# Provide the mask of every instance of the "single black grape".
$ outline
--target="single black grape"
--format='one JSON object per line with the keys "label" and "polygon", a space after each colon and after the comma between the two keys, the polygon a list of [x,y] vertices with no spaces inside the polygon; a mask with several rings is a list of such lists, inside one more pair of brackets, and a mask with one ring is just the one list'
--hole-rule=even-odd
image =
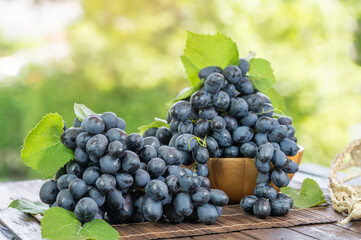
{"label": "single black grape", "polygon": [[160,146],[160,143],[158,139],[155,137],[151,136],[149,137],[145,137],[144,140],[144,146],[145,146],[149,145],[154,147],[157,151]]}
{"label": "single black grape", "polygon": [[155,136],[156,132],[158,129],[159,128],[150,128],[146,130],[143,134],[143,138],[145,138],[151,136]]}
{"label": "single black grape", "polygon": [[218,113],[214,107],[204,107],[206,108],[199,109],[199,117],[203,119],[206,119],[211,120],[218,115]]}
{"label": "single black grape", "polygon": [[228,94],[224,91],[220,91],[215,94],[214,94],[212,102],[213,102],[213,106],[219,111],[225,111],[228,107],[230,104],[230,98]]}
{"label": "single black grape", "polygon": [[225,82],[224,76],[222,74],[218,73],[211,73],[206,79],[204,83],[204,90],[210,93],[217,93],[223,86]]}
{"label": "single black grape", "polygon": [[163,214],[163,210],[161,202],[155,200],[150,197],[146,197],[143,204],[143,210],[144,218],[149,221],[151,222],[155,222],[159,220],[162,216]]}
{"label": "single black grape", "polygon": [[137,171],[140,167],[140,160],[138,156],[138,155],[131,151],[126,150],[124,155],[121,159],[121,169],[126,172],[131,174]]}
{"label": "single black grape", "polygon": [[246,213],[253,214],[253,206],[255,202],[258,198],[256,196],[252,195],[248,195],[244,197],[243,197],[240,202],[240,205],[241,207]]}
{"label": "single black grape", "polygon": [[145,187],[150,180],[150,176],[148,172],[144,170],[140,169],[136,171],[134,175],[134,183],[135,187],[139,187],[140,188]]}
{"label": "single black grape", "polygon": [[272,144],[268,142],[263,144],[258,147],[258,151],[257,156],[258,160],[259,160],[265,163],[270,161],[272,158],[274,154],[274,148]]}
{"label": "single black grape", "polygon": [[202,223],[209,224],[213,224],[217,221],[218,217],[218,212],[216,208],[211,204],[208,203],[197,207],[197,215],[199,219]]}
{"label": "single black grape", "polygon": [[159,127],[156,133],[156,138],[158,138],[158,139],[161,144],[168,145],[170,140],[172,136],[172,134],[170,130],[168,128],[164,127],[160,127],[160,129]]}
{"label": "single black grape", "polygon": [[183,216],[189,216],[193,211],[193,206],[190,194],[188,192],[184,192],[182,191],[177,193],[176,193],[174,198],[173,205],[175,210],[178,215]]}
{"label": "single black grape", "polygon": [[97,188],[102,194],[107,195],[115,189],[116,182],[115,178],[111,175],[107,174],[103,174],[96,180],[96,184],[95,182]]}
{"label": "single black grape", "polygon": [[210,125],[208,119],[201,119],[197,121],[194,127],[194,131],[193,129],[194,135],[195,135],[201,138],[202,138],[209,134],[210,129]]}
{"label": "single black grape", "polygon": [[146,145],[140,150],[139,155],[139,156],[142,162],[147,163],[153,158],[157,157],[157,150],[151,145]]}
{"label": "single black grape", "polygon": [[76,138],[76,144],[78,148],[85,149],[86,145],[86,144],[88,141],[92,136],[90,133],[86,132],[82,132],[78,134]]}
{"label": "single black grape", "polygon": [[118,128],[110,128],[105,134],[106,137],[108,138],[109,142],[116,141],[118,141],[125,145],[126,145],[128,136],[124,131]]}
{"label": "single black grape", "polygon": [[254,202],[253,209],[253,213],[258,217],[263,219],[270,215],[271,209],[271,208],[270,204],[268,200],[264,198],[259,198]]}
{"label": "single black grape", "polygon": [[134,181],[133,176],[127,173],[118,173],[115,175],[116,183],[117,187],[121,189],[126,189],[132,186]]}
{"label": "single black grape", "polygon": [[100,117],[96,115],[93,115],[88,117],[86,122],[84,122],[84,126],[85,130],[91,134],[98,134],[102,133],[105,129],[105,125],[103,121]]}
{"label": "single black grape", "polygon": [[240,150],[241,155],[242,155],[247,158],[254,158],[256,156],[258,147],[257,146],[256,144],[252,142],[248,142],[241,145]]}
{"label": "single black grape", "polygon": [[69,189],[62,189],[58,194],[56,199],[58,206],[70,211],[72,211],[73,210],[75,206],[75,202],[73,197]]}
{"label": "single black grape", "polygon": [[39,196],[42,202],[48,204],[53,204],[56,200],[57,195],[59,191],[59,190],[57,186],[57,182],[53,180],[47,180],[42,186],[39,193]]}
{"label": "single black grape", "polygon": [[166,169],[166,164],[163,159],[159,158],[154,158],[150,160],[147,165],[147,170],[151,177],[154,178],[158,177],[164,174]]}
{"label": "single black grape", "polygon": [[290,159],[287,159],[285,164],[282,169],[284,172],[289,173],[293,173],[297,172],[299,167],[297,163]]}
{"label": "single black grape", "polygon": [[61,142],[67,147],[71,149],[75,149],[76,147],[76,140],[77,136],[81,133],[81,129],[79,128],[71,127],[65,131],[61,134]]}
{"label": "single black grape", "polygon": [[102,206],[105,202],[106,197],[101,193],[100,193],[98,189],[94,187],[92,187],[88,192],[88,197],[92,198],[96,203],[98,206],[98,207]]}
{"label": "single black grape", "polygon": [[211,106],[212,102],[212,95],[208,92],[204,90],[200,90],[194,93],[193,93],[190,99],[190,103],[192,107],[192,108],[199,109]]}
{"label": "single black grape", "polygon": [[120,158],[124,156],[126,147],[121,142],[117,141],[113,141],[109,143],[108,147],[108,151],[109,155],[113,157],[114,158]]}
{"label": "single black grape", "polygon": [[209,202],[210,198],[210,193],[206,188],[202,187],[201,186],[198,190],[193,193],[192,192],[191,198],[193,202],[194,203],[198,205],[203,205]]}
{"label": "single black grape", "polygon": [[198,75],[199,79],[205,79],[210,75],[214,73],[222,73],[223,70],[220,67],[216,66],[208,66],[210,67],[206,67],[202,69],[198,72]]}
{"label": "single black grape", "polygon": [[143,148],[144,144],[144,140],[142,136],[140,134],[136,133],[133,133],[129,135],[126,142],[126,146],[128,150],[134,151],[136,152]]}
{"label": "single black grape", "polygon": [[116,128],[117,126],[117,119],[118,119],[116,115],[112,112],[106,112],[102,114],[101,113],[100,117],[103,121],[105,125],[105,131],[106,131],[112,128]]}
{"label": "single black grape", "polygon": [[103,173],[114,174],[119,170],[121,166],[121,162],[120,162],[119,158],[114,158],[108,154],[107,154],[102,157],[101,157],[99,161],[100,165],[100,168]]}
{"label": "single black grape", "polygon": [[234,84],[238,83],[241,79],[242,76],[242,72],[238,67],[233,65],[229,65],[224,69],[223,73],[226,79],[230,82]]}
{"label": "single black grape", "polygon": [[87,193],[88,187],[85,181],[82,179],[77,178],[77,179],[72,180],[69,185],[69,189],[74,199],[78,200],[79,199],[83,197]]}
{"label": "single black grape", "polygon": [[86,168],[83,173],[82,177],[86,184],[90,185],[94,185],[96,181],[99,177],[100,176],[99,172],[100,170],[99,168],[94,166],[89,166],[91,167]]}
{"label": "single black grape", "polygon": [[73,174],[65,174],[60,177],[59,178],[57,182],[57,186],[59,190],[67,189],[69,185],[69,183],[73,180],[77,178],[77,176]]}
{"label": "single black grape", "polygon": [[120,190],[116,189],[115,189],[108,194],[107,195],[106,200],[106,204],[109,208],[113,210],[117,210],[123,208],[124,204],[125,204],[125,200],[123,196],[123,194]]}
{"label": "single black grape", "polygon": [[284,187],[288,185],[290,181],[289,176],[283,170],[279,169],[274,169],[272,172],[271,176],[271,180],[274,184],[275,186],[279,188]]}
{"label": "single black grape", "polygon": [[193,132],[194,126],[192,121],[190,120],[185,120],[181,122],[180,123],[178,126],[178,132],[179,134],[183,134],[187,133],[192,134]]}
{"label": "single black grape", "polygon": [[216,206],[223,206],[228,204],[229,200],[229,198],[225,192],[221,190],[217,189],[210,189],[210,203],[211,203]]}
{"label": "single black grape", "polygon": [[90,138],[86,145],[86,150],[88,154],[96,157],[100,157],[103,156],[108,146],[108,138],[101,134],[97,134]]}
{"label": "single black grape", "polygon": [[189,119],[192,114],[192,108],[191,103],[190,103],[186,101],[178,101],[171,106],[169,111],[170,113],[171,118],[179,121],[183,121],[184,120]]}

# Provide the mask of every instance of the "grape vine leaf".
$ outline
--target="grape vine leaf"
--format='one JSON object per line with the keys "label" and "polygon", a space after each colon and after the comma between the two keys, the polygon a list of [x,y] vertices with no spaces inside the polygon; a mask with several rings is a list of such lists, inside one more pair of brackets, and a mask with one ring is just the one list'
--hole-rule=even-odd
{"label": "grape vine leaf", "polygon": [[251,80],[255,87],[257,89],[262,92],[264,92],[270,88],[275,82],[275,78],[272,67],[271,68],[270,62],[264,59],[260,58],[252,58],[250,61],[250,65],[248,74],[247,74],[249,79]]}
{"label": "grape vine leaf", "polygon": [[282,112],[283,113],[282,111],[286,111],[286,105],[283,97],[279,93],[277,90],[271,87],[266,91],[263,93],[266,95],[271,99],[272,104],[275,109],[282,110],[278,112],[281,113],[283,116]]}
{"label": "grape vine leaf", "polygon": [[304,208],[314,207],[324,203],[326,203],[323,193],[316,181],[312,179],[308,178],[303,181],[300,191],[297,190],[290,187],[285,187],[281,188],[281,192],[285,194],[287,194],[292,197],[294,202],[294,206],[301,209]]}
{"label": "grape vine leaf", "polygon": [[74,110],[75,114],[81,122],[86,116],[97,114],[83,104],[74,103]]}
{"label": "grape vine leaf", "polygon": [[119,233],[106,222],[100,219],[96,219],[90,222],[86,223],[82,226],[81,222],[78,220],[73,212],[63,209],[59,207],[53,207],[44,213],[44,217],[41,221],[41,225],[42,237],[47,239],[54,240],[67,240],[65,239],[83,240],[92,239],[97,240],[101,240],[105,239],[110,240],[119,240]]}
{"label": "grape vine leaf", "polygon": [[154,118],[154,121],[147,125],[144,125],[139,127],[138,126],[139,134],[143,134],[147,129],[152,128],[156,128],[165,127],[169,128],[169,125],[166,120],[165,120],[158,118]]}
{"label": "grape vine leaf", "polygon": [[43,203],[39,202],[33,202],[29,200],[21,198],[16,200],[12,201],[8,207],[17,209],[22,212],[24,213],[28,213],[34,215],[43,213],[49,209],[49,206]]}
{"label": "grape vine leaf", "polygon": [[56,113],[50,113],[43,117],[41,121],[29,133],[26,137],[24,142],[24,146],[21,152],[21,158],[25,164],[40,173],[43,178],[48,178],[53,176],[56,172],[59,169],[72,159],[74,158],[73,150],[66,147],[61,143],[60,137],[63,132],[64,123],[61,116]]}
{"label": "grape vine leaf", "polygon": [[177,96],[177,97],[171,100],[167,105],[169,107],[171,106],[178,101],[183,100],[189,97],[194,93],[200,89],[204,83],[204,79],[202,79],[197,83],[196,83],[192,86],[187,87],[181,90]]}
{"label": "grape vine leaf", "polygon": [[220,33],[216,33],[215,35],[199,34],[187,31],[186,47],[184,51],[184,55],[180,57],[186,72],[188,76],[192,87],[198,84],[199,80],[198,73],[202,68],[210,66],[218,66],[223,69],[229,65],[238,65],[239,59],[239,55],[236,43],[234,42],[228,37]]}

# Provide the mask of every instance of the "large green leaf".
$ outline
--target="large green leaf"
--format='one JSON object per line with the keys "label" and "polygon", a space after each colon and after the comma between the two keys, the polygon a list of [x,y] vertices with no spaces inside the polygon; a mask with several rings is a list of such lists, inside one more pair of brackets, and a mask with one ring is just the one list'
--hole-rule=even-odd
{"label": "large green leaf", "polygon": [[275,78],[273,72],[273,70],[270,64],[271,63],[266,60],[261,58],[252,58],[250,61],[250,65],[248,74],[247,74],[249,79],[251,80],[255,87],[257,89],[262,92],[264,92],[270,88],[275,82]]}
{"label": "large green leaf", "polygon": [[43,203],[39,202],[33,202],[29,200],[21,198],[21,199],[14,200],[9,206],[9,207],[17,209],[22,212],[32,214],[32,215],[41,214],[48,210],[49,208],[49,206]]}
{"label": "large green leaf", "polygon": [[88,240],[86,239],[102,240],[106,239],[109,240],[119,240],[119,233],[106,222],[102,220],[97,219],[85,224],[82,226],[81,222],[78,220],[73,212],[63,209],[59,207],[54,207],[45,212],[41,224],[42,237],[52,240]]}
{"label": "large green leaf", "polygon": [[43,178],[48,178],[53,176],[56,172],[59,169],[69,161],[74,158],[73,150],[66,147],[61,143],[60,137],[63,132],[64,123],[61,116],[56,113],[50,113],[43,118],[30,132],[25,139],[24,146],[21,153],[21,158],[25,164],[39,172]]}
{"label": "large green leaf", "polygon": [[227,65],[238,65],[239,57],[237,46],[230,38],[220,33],[216,33],[215,35],[198,34],[188,31],[187,34],[186,48],[185,48],[183,57],[181,55],[181,60],[183,64],[192,86],[194,86],[199,82],[198,73],[202,68],[210,66],[216,66],[220,67],[224,69]]}
{"label": "large green leaf", "polygon": [[324,203],[326,203],[323,193],[316,181],[312,179],[308,178],[303,181],[300,191],[297,190],[290,187],[285,187],[281,188],[281,192],[285,194],[287,194],[292,197],[294,202],[294,206],[298,208],[305,208],[314,207]]}

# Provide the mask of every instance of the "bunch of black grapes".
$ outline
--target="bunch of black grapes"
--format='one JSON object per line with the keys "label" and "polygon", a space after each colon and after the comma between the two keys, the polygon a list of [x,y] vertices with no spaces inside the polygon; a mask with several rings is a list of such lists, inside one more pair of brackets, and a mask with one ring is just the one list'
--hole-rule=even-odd
{"label": "bunch of black grapes", "polygon": [[[159,138],[153,137],[144,137],[136,133],[128,134],[124,131],[126,126],[125,121],[109,111],[100,115],[92,115],[87,117],[81,122],[76,118],[72,127],[64,131],[61,137],[61,142],[67,147],[74,150],[74,160],[58,171],[54,179],[45,182],[40,191],[40,199],[52,207],[60,207],[74,212],[78,219],[83,222],[88,222],[94,219],[105,219],[113,223],[156,221],[162,220],[174,223],[185,221],[199,221],[208,224],[214,224],[222,212],[222,206],[228,204],[228,196],[222,191],[215,189],[210,189],[210,183],[205,174],[198,176],[197,172],[181,166],[184,161],[184,154],[173,147],[168,146],[164,136]],[[160,128],[158,135],[162,132]]]}
{"label": "bunch of black grapes", "polygon": [[[170,130],[165,127],[149,129],[145,132],[145,136],[156,136],[162,144],[168,144],[182,152],[184,156],[184,165],[190,165],[195,161],[196,170],[199,176],[208,176],[208,170],[207,163],[210,157],[218,157],[233,158],[238,157],[255,158],[255,164],[258,171],[257,186],[254,192],[255,196],[247,196],[242,199],[241,206],[245,211],[262,218],[272,215],[286,215],[293,204],[292,198],[284,194],[278,194],[274,187],[269,183],[272,182],[277,188],[287,186],[290,180],[287,173],[295,173],[298,169],[298,164],[286,157],[296,155],[298,151],[297,140],[291,118],[283,115],[275,114],[275,110],[269,98],[264,94],[256,90],[247,76],[249,68],[249,62],[245,59],[240,59],[239,66],[229,65],[224,70],[216,66],[205,67],[198,74],[199,78],[205,80],[203,87],[188,99],[177,102],[170,107],[167,118]],[[289,204],[284,204],[285,200]]]}

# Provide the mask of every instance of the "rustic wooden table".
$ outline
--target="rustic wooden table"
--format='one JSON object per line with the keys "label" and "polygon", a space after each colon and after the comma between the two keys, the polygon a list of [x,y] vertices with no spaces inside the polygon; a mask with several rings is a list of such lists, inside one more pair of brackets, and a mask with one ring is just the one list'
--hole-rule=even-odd
{"label": "rustic wooden table", "polygon": [[[285,217],[270,217],[264,221],[243,213],[237,205],[231,205],[224,208],[223,215],[216,224],[211,226],[200,224],[183,224],[174,225],[161,223],[125,224],[113,226],[120,232],[121,239],[167,239],[171,238],[188,239],[276,239],[361,239],[361,221],[355,221],[343,226],[337,223],[337,220],[343,219],[344,216],[334,211],[329,203],[324,206],[316,208],[300,210],[294,209]],[[43,180],[25,181],[0,183],[0,240],[7,239],[41,239],[41,234],[39,221],[31,216],[7,207],[11,201],[22,197],[34,201],[39,201],[38,192]],[[311,178],[318,182],[325,194],[327,200],[330,202],[327,190],[329,170],[328,168],[313,164],[301,164],[299,173],[296,173],[290,184],[291,187],[299,189],[304,178]]]}

